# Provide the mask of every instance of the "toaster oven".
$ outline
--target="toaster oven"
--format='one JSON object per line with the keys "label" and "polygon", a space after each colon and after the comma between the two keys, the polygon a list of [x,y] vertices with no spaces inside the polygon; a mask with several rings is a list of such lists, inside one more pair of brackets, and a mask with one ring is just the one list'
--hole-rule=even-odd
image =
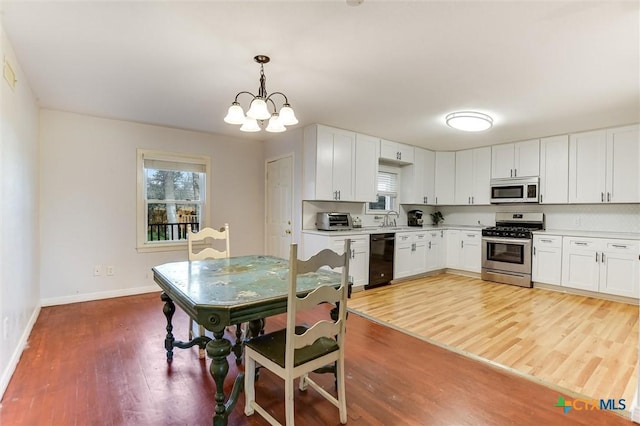
{"label": "toaster oven", "polygon": [[329,212],[321,212],[316,214],[316,226],[318,230],[332,231],[337,230],[352,230],[352,221],[350,213]]}

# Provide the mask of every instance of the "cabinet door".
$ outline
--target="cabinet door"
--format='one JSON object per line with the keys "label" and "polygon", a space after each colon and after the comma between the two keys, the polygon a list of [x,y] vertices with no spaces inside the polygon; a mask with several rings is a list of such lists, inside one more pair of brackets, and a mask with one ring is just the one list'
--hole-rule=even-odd
{"label": "cabinet door", "polygon": [[[353,174],[354,170],[353,166],[355,145],[355,134],[348,132],[342,132],[336,131],[334,135],[333,160],[333,169],[332,173],[333,183],[333,191],[338,191],[338,200],[343,201],[354,201],[354,178]],[[323,175],[317,175],[317,179],[320,180],[324,178]]]}
{"label": "cabinet door", "polygon": [[540,139],[540,202],[546,204],[566,204],[568,201],[568,182],[569,168],[568,151],[569,141],[567,135],[552,137]]}
{"label": "cabinet door", "polygon": [[424,176],[425,170],[425,155],[427,151],[417,147],[415,150],[414,164],[406,166],[401,168],[401,177],[402,181],[401,190],[401,203],[406,204],[426,204],[424,184],[425,180]]}
{"label": "cabinet door", "polygon": [[539,139],[515,143],[514,150],[514,177],[528,177],[539,176]]}
{"label": "cabinet door", "polygon": [[606,202],[625,203],[630,202],[635,203],[640,202],[640,138],[639,125],[633,125],[607,130],[606,177]]}
{"label": "cabinet door", "polygon": [[571,238],[563,238],[563,247],[562,286],[598,292],[599,286],[600,246],[599,240],[589,239]]}
{"label": "cabinet door", "polygon": [[394,161],[399,159],[399,153],[397,147],[398,143],[385,140],[380,140],[380,159],[389,160]]}
{"label": "cabinet door", "polygon": [[454,203],[460,205],[467,205],[472,204],[471,199],[473,192],[473,150],[464,150],[455,152],[455,188]]}
{"label": "cabinet door", "polygon": [[473,172],[472,195],[472,204],[477,205],[489,205],[491,192],[490,188],[491,170],[491,148],[489,147],[474,149],[473,152]]}
{"label": "cabinet door", "polygon": [[400,237],[396,234],[394,264],[394,279],[410,276],[412,273],[412,243],[408,237],[404,238]]}
{"label": "cabinet door", "polygon": [[473,272],[481,272],[481,266],[482,256],[481,251],[481,232],[475,231],[471,232],[467,231],[461,232],[460,264],[460,269]]}
{"label": "cabinet door", "polygon": [[561,285],[562,275],[562,237],[556,236],[539,236],[535,235],[533,239],[532,274],[532,281],[557,285]]}
{"label": "cabinet door", "polygon": [[414,163],[414,147],[409,145],[398,143],[398,147],[399,159],[401,162],[410,164]]}
{"label": "cabinet door", "polygon": [[[423,173],[423,189],[425,200],[425,204],[435,204],[435,152],[428,150],[424,150]],[[419,148],[416,148],[416,154]]]}
{"label": "cabinet door", "polygon": [[322,126],[318,126],[317,131],[316,160],[315,176],[310,176],[306,179],[315,179],[315,195],[314,199],[321,200],[335,200],[336,197],[333,182],[333,165],[334,151],[333,134],[330,128]]}
{"label": "cabinet door", "polygon": [[605,167],[606,145],[606,134],[604,130],[587,132],[570,135],[569,144],[569,203],[600,203],[605,201]]}
{"label": "cabinet door", "polygon": [[441,236],[443,231],[430,231],[427,236],[426,251],[426,271],[431,271],[441,269],[445,267],[444,260],[444,245],[442,241],[443,239]]}
{"label": "cabinet door", "polygon": [[355,189],[354,200],[362,202],[377,202],[377,191],[376,182],[377,182],[379,150],[380,143],[378,138],[357,134],[355,144]]}
{"label": "cabinet door", "polygon": [[639,265],[638,256],[640,253],[640,246],[638,242],[634,241],[616,241],[612,240],[606,242],[606,247],[601,256],[600,277],[600,284],[599,291],[605,293],[636,298],[640,296],[639,281]]}
{"label": "cabinet door", "polygon": [[460,268],[460,253],[461,247],[460,232],[457,230],[445,230],[445,264],[447,268],[458,269]]}
{"label": "cabinet door", "polygon": [[450,205],[454,203],[455,181],[455,152],[435,152],[435,204],[440,205]]}
{"label": "cabinet door", "polygon": [[413,235],[414,241],[414,246],[412,256],[412,275],[420,274],[426,272],[427,268],[427,237],[426,233],[418,233]]}
{"label": "cabinet door", "polygon": [[514,144],[503,144],[501,145],[495,145],[491,147],[492,156],[491,165],[491,178],[508,178],[513,177],[514,165]]}

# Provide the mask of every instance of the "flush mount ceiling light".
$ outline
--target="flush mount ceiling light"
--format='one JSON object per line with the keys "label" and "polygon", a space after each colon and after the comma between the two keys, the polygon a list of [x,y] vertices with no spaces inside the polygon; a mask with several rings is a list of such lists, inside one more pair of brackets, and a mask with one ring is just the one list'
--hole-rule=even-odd
{"label": "flush mount ceiling light", "polygon": [[[257,96],[247,91],[242,91],[237,94],[224,119],[225,122],[230,124],[241,125],[240,130],[247,132],[256,132],[261,131],[265,120],[269,120],[265,130],[269,132],[284,132],[287,125],[294,125],[298,123],[293,110],[290,105],[286,96],[280,92],[267,93],[265,86],[266,79],[263,66],[270,61],[270,57],[263,55],[254,56],[255,61],[260,64],[260,84]],[[239,96],[243,94],[249,94],[252,98],[249,110],[245,113],[238,101]],[[276,95],[282,96],[284,102],[278,113],[276,105],[272,97]],[[272,108],[274,112],[269,112],[269,104]]]}
{"label": "flush mount ceiling light", "polygon": [[460,112],[454,112],[447,115],[445,119],[448,126],[460,130],[473,132],[486,130],[492,127],[493,123],[493,119],[489,116],[482,113],[470,111],[464,111]]}

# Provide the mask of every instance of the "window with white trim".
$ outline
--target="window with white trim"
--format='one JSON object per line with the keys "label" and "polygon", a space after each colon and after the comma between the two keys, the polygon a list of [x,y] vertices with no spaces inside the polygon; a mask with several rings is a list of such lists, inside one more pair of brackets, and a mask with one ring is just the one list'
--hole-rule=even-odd
{"label": "window with white trim", "polygon": [[367,203],[367,212],[374,213],[383,213],[394,210],[397,210],[397,194],[399,183],[399,172],[398,168],[381,166],[377,176],[377,197],[378,201],[374,203]]}
{"label": "window with white trim", "polygon": [[208,210],[206,193],[210,164],[210,157],[186,155],[139,149],[137,153],[138,182],[137,199],[137,246],[140,251],[168,250],[185,246],[188,228],[196,231],[205,225]]}

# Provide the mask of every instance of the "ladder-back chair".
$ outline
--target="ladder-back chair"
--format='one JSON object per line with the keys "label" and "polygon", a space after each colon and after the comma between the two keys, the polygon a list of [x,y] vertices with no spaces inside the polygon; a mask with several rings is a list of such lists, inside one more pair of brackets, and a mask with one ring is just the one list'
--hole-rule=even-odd
{"label": "ladder-back chair", "polygon": [[[230,249],[229,226],[226,222],[223,227],[218,230],[211,228],[204,228],[197,232],[192,232],[189,224],[187,232],[188,250],[188,261],[212,259],[218,259],[230,257]],[[226,247],[224,251],[218,250],[211,247],[206,247],[194,253],[194,244],[199,242],[204,243],[207,238],[215,240],[225,240]],[[189,338],[194,339],[194,320],[190,318],[189,327]],[[205,330],[202,325],[198,325],[199,336],[205,335]],[[200,358],[204,358],[204,350],[200,349],[199,354]]]}
{"label": "ladder-back chair", "polygon": [[[347,421],[347,412],[345,394],[344,347],[346,323],[346,305],[348,294],[348,286],[350,239],[345,239],[345,254],[339,255],[327,248],[305,261],[297,259],[297,244],[291,244],[287,314],[287,328],[282,330],[256,337],[245,343],[245,413],[248,417],[256,411],[272,425],[281,424],[255,401],[255,370],[258,365],[273,372],[285,381],[285,417],[287,426],[294,426],[294,380],[300,376],[299,390],[306,390],[308,384],[339,409],[340,422],[344,425]],[[302,297],[297,296],[296,284],[298,275],[316,271],[325,266],[333,268],[342,267],[340,287],[336,288],[328,285],[321,286]],[[296,326],[296,314],[313,308],[323,302],[335,303],[338,308],[337,320],[321,320],[310,326]],[[309,373],[334,362],[336,366],[337,397],[325,390],[309,377]]]}

